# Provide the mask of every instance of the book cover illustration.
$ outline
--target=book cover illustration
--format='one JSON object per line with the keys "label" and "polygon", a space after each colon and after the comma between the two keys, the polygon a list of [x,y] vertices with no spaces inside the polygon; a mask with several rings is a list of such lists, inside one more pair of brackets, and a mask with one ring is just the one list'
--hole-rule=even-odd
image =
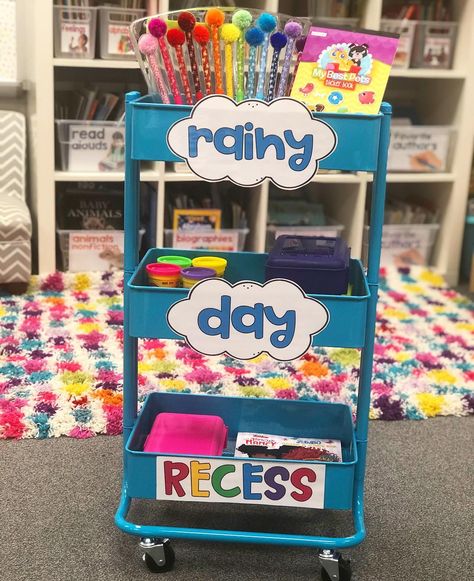
{"label": "book cover illustration", "polygon": [[289,437],[280,435],[258,434],[243,432],[237,434],[235,457],[264,458],[270,458],[290,460],[316,461],[331,462],[342,462],[342,455],[341,444],[340,440]]}
{"label": "book cover illustration", "polygon": [[217,209],[201,208],[197,209],[175,208],[173,211],[173,230],[200,231],[219,230],[221,226],[221,210]]}
{"label": "book cover illustration", "polygon": [[291,96],[307,105],[311,109],[320,112],[378,114],[398,44],[398,35],[394,34],[366,31],[360,32],[313,26],[310,30],[298,68]]}

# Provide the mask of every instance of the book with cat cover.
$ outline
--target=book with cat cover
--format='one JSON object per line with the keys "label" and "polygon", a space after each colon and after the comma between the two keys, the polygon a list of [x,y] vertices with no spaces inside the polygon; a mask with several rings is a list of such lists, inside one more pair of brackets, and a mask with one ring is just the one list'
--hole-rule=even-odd
{"label": "book with cat cover", "polygon": [[364,30],[358,31],[339,29],[330,27],[312,26],[309,32],[298,68],[291,96],[307,105],[310,109],[320,112],[378,114],[398,44],[398,35]]}

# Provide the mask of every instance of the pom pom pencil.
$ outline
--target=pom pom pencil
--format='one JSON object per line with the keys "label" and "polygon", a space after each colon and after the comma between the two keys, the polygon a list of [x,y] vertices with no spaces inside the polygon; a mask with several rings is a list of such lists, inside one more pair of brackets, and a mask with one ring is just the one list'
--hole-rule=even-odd
{"label": "pom pom pencil", "polygon": [[296,76],[296,75],[302,56],[304,47],[306,40],[306,35],[303,35],[296,39],[295,44],[295,48],[297,55],[296,61],[287,92],[286,94],[290,96]]}
{"label": "pom pom pencil", "polygon": [[277,96],[282,98],[286,93],[287,85],[295,41],[302,34],[302,26],[298,22],[290,21],[284,26],[284,31],[288,38],[282,70]]}
{"label": "pom pom pencil", "polygon": [[190,12],[182,12],[178,18],[178,24],[185,34],[186,41],[189,59],[192,75],[196,99],[197,101],[202,99],[203,95],[201,90],[199,74],[193,43],[192,32],[195,26],[196,22],[194,15]]}
{"label": "pom pom pencil", "polygon": [[272,101],[274,97],[275,93],[276,82],[278,67],[279,59],[281,51],[287,43],[287,37],[282,32],[276,32],[270,36],[270,43],[273,48],[273,52],[270,71],[269,84],[268,88],[267,101]]}
{"label": "pom pom pencil", "polygon": [[201,49],[201,59],[205,85],[205,94],[208,95],[212,93],[212,82],[211,78],[209,54],[207,46],[210,39],[209,29],[205,25],[197,24],[192,32],[195,40],[199,45]]}
{"label": "pom pom pencil", "polygon": [[220,28],[221,37],[224,42],[225,48],[225,66],[226,88],[226,95],[232,98],[234,97],[234,90],[233,75],[234,71],[233,62],[233,45],[241,35],[241,29],[231,23],[226,23]]}
{"label": "pom pom pencil", "polygon": [[154,77],[157,90],[161,98],[163,103],[168,104],[170,103],[168,92],[159,66],[156,57],[156,53],[159,47],[159,40],[147,32],[146,34],[141,35],[138,41],[138,48],[147,58],[148,63]]}
{"label": "pom pom pencil", "polygon": [[268,49],[270,33],[274,30],[277,24],[277,20],[274,15],[267,13],[262,13],[258,18],[256,22],[257,26],[261,29],[264,34],[264,39],[262,45],[262,49],[260,57],[260,62],[258,82],[256,94],[256,99],[263,99],[264,95],[264,88],[266,72],[266,66]]}
{"label": "pom pom pencil", "polygon": [[221,59],[219,37],[219,27],[224,23],[225,17],[224,12],[216,8],[211,8],[206,12],[205,19],[206,24],[210,27],[213,52],[215,79],[215,92],[219,95],[224,93],[222,76]]}
{"label": "pom pom pencil", "polygon": [[261,29],[255,26],[250,28],[246,31],[245,38],[249,46],[248,74],[246,92],[246,98],[250,99],[254,97],[255,85],[255,74],[256,66],[257,48],[263,43],[265,36]]}
{"label": "pom pom pencil", "polygon": [[239,102],[244,99],[244,79],[245,75],[244,71],[245,67],[245,31],[250,27],[253,18],[250,12],[242,9],[235,12],[232,17],[232,23],[241,30],[241,34],[237,40],[236,53],[237,68],[236,77],[236,101]]}
{"label": "pom pom pencil", "polygon": [[167,39],[169,43],[175,50],[183,88],[185,94],[186,104],[191,105],[193,104],[193,99],[189,82],[186,65],[182,48],[182,46],[185,42],[185,35],[183,31],[177,28],[168,30],[167,35]]}
{"label": "pom pom pencil", "polygon": [[165,67],[174,101],[177,104],[182,104],[181,94],[178,88],[173,65],[164,39],[167,29],[167,24],[162,18],[157,17],[151,19],[148,24],[148,30],[151,35],[158,39],[159,47]]}

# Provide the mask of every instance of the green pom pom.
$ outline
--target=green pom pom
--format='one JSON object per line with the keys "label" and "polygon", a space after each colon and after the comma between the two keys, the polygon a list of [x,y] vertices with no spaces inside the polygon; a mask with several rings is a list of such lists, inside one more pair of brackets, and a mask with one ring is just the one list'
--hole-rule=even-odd
{"label": "green pom pom", "polygon": [[251,25],[253,18],[250,12],[246,10],[242,9],[235,12],[232,17],[232,23],[238,27],[242,30],[247,29]]}

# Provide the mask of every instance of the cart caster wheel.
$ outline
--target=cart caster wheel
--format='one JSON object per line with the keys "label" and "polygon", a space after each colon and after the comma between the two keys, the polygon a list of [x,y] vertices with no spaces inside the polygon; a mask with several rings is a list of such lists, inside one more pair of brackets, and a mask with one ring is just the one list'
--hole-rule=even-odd
{"label": "cart caster wheel", "polygon": [[173,568],[175,561],[175,553],[170,543],[169,539],[151,539],[147,538],[140,541],[140,547],[145,551],[143,555],[143,560],[150,571],[154,573],[164,573],[171,570]]}
{"label": "cart caster wheel", "polygon": [[321,581],[351,581],[352,575],[350,560],[343,559],[341,555],[337,552],[326,550],[320,553],[319,558],[321,566]]}

